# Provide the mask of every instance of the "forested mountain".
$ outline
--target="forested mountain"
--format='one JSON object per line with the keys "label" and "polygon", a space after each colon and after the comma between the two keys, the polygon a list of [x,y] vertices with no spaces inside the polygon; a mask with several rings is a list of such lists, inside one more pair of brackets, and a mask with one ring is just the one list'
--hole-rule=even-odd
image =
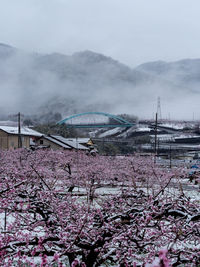
{"label": "forested mountain", "polygon": [[156,105],[157,97],[160,96],[168,112],[174,112],[179,117],[181,107],[187,103],[191,103],[194,110],[198,104],[196,101],[199,96],[198,85],[200,81],[199,68],[200,64],[200,60],[184,60],[172,63],[160,62],[147,63],[139,66],[133,69],[109,57],[89,51],[78,52],[70,56],[56,53],[52,54],[47,54],[29,53],[4,44],[0,44],[0,86],[1,90],[0,107],[0,114],[6,114],[20,111],[26,114],[45,114],[51,112],[55,113],[58,112],[64,115],[80,112],[89,111],[104,111],[118,114],[121,113],[127,113],[134,114],[141,117],[151,117],[156,110]]}

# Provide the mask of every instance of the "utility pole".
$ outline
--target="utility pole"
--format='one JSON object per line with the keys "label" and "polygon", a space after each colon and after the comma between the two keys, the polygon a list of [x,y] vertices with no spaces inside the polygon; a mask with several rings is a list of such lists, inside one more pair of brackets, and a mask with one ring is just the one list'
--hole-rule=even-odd
{"label": "utility pole", "polygon": [[158,113],[156,113],[155,126],[155,145],[154,149],[155,153],[155,156],[157,156],[157,129],[158,117]]}
{"label": "utility pole", "polygon": [[160,97],[158,97],[157,102],[157,112],[158,116],[157,114],[159,120],[162,120],[161,107],[161,102]]}
{"label": "utility pole", "polygon": [[9,116],[11,119],[16,118],[17,118],[18,122],[17,123],[18,127],[17,125],[18,129],[17,133],[18,139],[18,148],[22,148],[22,143],[21,128],[21,117],[25,116],[19,112],[16,114],[14,114]]}
{"label": "utility pole", "polygon": [[22,148],[22,144],[21,131],[21,115],[19,111],[18,116],[18,148]]}
{"label": "utility pole", "polygon": [[172,168],[172,153],[171,144],[170,146],[170,156],[169,154],[170,158],[170,168]]}

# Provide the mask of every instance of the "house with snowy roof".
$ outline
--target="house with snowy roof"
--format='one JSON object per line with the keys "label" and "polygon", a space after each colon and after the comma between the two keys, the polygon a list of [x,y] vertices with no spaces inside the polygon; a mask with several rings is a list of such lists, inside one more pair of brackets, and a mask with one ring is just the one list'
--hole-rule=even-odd
{"label": "house with snowy roof", "polygon": [[71,150],[72,148],[66,144],[55,139],[50,135],[44,135],[38,139],[36,143],[36,148],[49,148],[53,150],[64,149]]}
{"label": "house with snowy roof", "polygon": [[68,150],[76,149],[80,150],[85,151],[89,150],[89,147],[94,144],[93,143],[91,139],[87,138],[65,138],[61,136],[57,135],[44,135],[37,140],[37,145],[50,148],[54,150],[61,149],[70,149]]}
{"label": "house with snowy roof", "polygon": [[21,127],[20,136],[18,130],[19,130],[17,126],[6,126],[2,125],[1,127],[0,125],[0,149],[3,150],[14,149],[19,147],[19,137],[21,140],[21,147],[24,148],[29,148],[32,142],[34,142],[42,136],[42,134],[38,132],[27,127]]}

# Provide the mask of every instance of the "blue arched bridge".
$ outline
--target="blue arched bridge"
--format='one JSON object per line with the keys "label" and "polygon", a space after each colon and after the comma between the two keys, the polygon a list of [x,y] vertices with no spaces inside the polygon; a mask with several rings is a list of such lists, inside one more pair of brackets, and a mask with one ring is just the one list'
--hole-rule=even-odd
{"label": "blue arched bridge", "polygon": [[[72,128],[101,128],[123,127],[131,127],[135,125],[135,123],[132,123],[123,118],[119,116],[113,115],[108,113],[100,112],[83,112],[85,113],[76,114],[68,117],[56,123],[60,125],[65,123],[67,127]],[[84,123],[72,124],[72,120],[79,117],[83,116],[87,116],[90,115],[100,115],[109,118],[109,122],[107,123]]]}

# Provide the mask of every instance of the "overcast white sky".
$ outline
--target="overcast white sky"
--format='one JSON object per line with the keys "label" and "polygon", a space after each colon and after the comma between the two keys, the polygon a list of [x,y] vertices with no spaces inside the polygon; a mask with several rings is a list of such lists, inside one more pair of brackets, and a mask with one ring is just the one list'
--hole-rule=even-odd
{"label": "overcast white sky", "polygon": [[0,42],[9,44],[21,49],[45,53],[58,52],[68,54],[84,50],[90,50],[110,56],[122,62],[131,66],[135,66],[144,62],[158,60],[173,61],[184,58],[200,58],[200,0],[0,0]]}

